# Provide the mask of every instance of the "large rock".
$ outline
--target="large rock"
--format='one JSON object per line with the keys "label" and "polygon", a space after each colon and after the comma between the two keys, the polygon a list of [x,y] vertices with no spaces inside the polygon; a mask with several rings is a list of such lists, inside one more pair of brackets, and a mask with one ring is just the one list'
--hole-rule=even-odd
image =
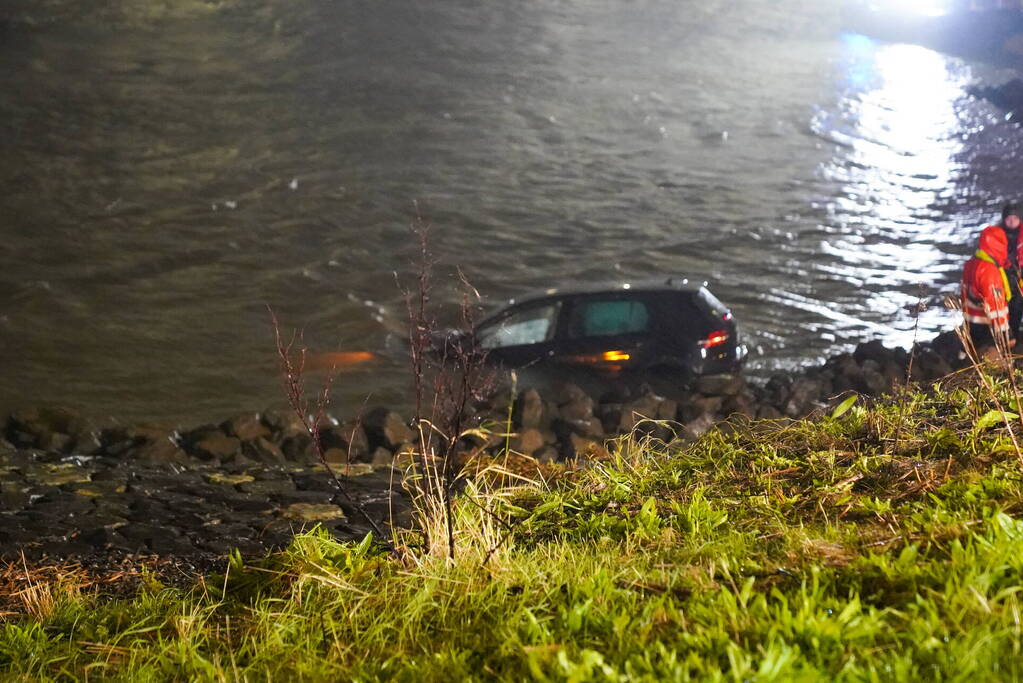
{"label": "large rock", "polygon": [[559,406],[577,401],[584,401],[590,398],[588,394],[580,387],[573,383],[565,382],[557,385],[553,390],[551,394],[551,398],[555,404]]}
{"label": "large rock", "polygon": [[17,410],[8,417],[4,435],[15,447],[28,448],[37,448],[68,453],[76,449],[89,453],[99,445],[92,437],[89,425],[77,412],[65,407],[43,407]]}
{"label": "large rock", "polygon": [[765,386],[765,398],[764,400],[776,406],[783,406],[788,399],[793,380],[791,376],[786,374],[778,373],[771,376]]}
{"label": "large rock", "polygon": [[633,431],[638,424],[647,419],[659,419],[660,411],[660,405],[663,399],[652,394],[646,394],[622,405],[622,409],[616,431],[626,433]]}
{"label": "large rock", "polygon": [[393,452],[403,444],[410,443],[415,438],[415,434],[404,419],[397,413],[384,407],[378,407],[366,414],[362,422],[368,438],[370,448],[383,447]]}
{"label": "large rock", "polygon": [[683,422],[687,422],[705,414],[713,416],[722,412],[722,407],[725,399],[721,396],[706,396],[697,394],[692,396],[681,405],[679,413]]}
{"label": "large rock", "polygon": [[890,388],[888,382],[882,373],[880,364],[876,361],[869,359],[863,362],[861,367],[862,371],[861,377],[858,383],[857,389],[862,393],[873,396],[878,396],[887,392]]}
{"label": "large rock", "polygon": [[305,463],[314,462],[318,460],[318,456],[312,444],[312,439],[307,433],[301,432],[285,438],[280,445],[281,450],[287,460],[294,462]]}
{"label": "large rock", "polygon": [[563,452],[566,458],[584,458],[593,459],[606,458],[609,454],[602,441],[593,439],[573,433],[569,437],[567,441],[563,443]]}
{"label": "large rock", "polygon": [[227,435],[236,437],[242,441],[253,441],[259,438],[266,438],[271,436],[271,431],[261,420],[259,414],[246,414],[237,416],[222,423],[221,428]]}
{"label": "large rock", "polygon": [[715,423],[715,416],[708,414],[704,414],[684,424],[683,432],[686,438],[691,439],[699,438],[713,427]]}
{"label": "large rock", "polygon": [[932,381],[946,376],[954,372],[953,366],[943,355],[932,349],[921,349],[916,353],[913,368],[913,378],[917,381]]}
{"label": "large rock", "polygon": [[192,461],[191,457],[176,444],[169,435],[161,439],[151,440],[143,440],[139,443],[123,451],[123,455],[142,462],[155,464],[162,463],[169,463],[185,464]]}
{"label": "large rock", "polygon": [[858,344],[853,353],[853,357],[857,363],[862,365],[865,361],[870,360],[877,362],[879,364],[887,360],[893,359],[893,352],[882,344],[880,340],[872,340]]}
{"label": "large rock", "polygon": [[571,400],[564,403],[560,403],[557,408],[558,417],[567,421],[588,420],[594,417],[594,402],[592,398],[585,394],[574,396]]}
{"label": "large rock", "polygon": [[300,434],[308,433],[305,425],[301,419],[291,411],[271,410],[264,411],[260,415],[260,421],[272,432],[272,439],[279,444],[285,439]]}
{"label": "large rock", "polygon": [[738,394],[727,398],[722,405],[720,412],[723,416],[742,415],[750,418],[755,417],[757,408],[751,395],[746,392],[742,392]]}
{"label": "large rock", "polygon": [[539,429],[533,428],[526,428],[517,433],[510,438],[509,443],[511,450],[527,455],[531,455],[545,446],[546,442],[544,435]]}
{"label": "large rock", "polygon": [[261,436],[254,439],[244,441],[242,444],[242,454],[254,461],[259,463],[277,465],[283,463],[286,459],[282,450],[267,438]]}
{"label": "large rock", "polygon": [[[325,449],[339,449],[345,451],[353,461],[364,459],[370,454],[370,442],[365,428],[357,421],[350,421],[341,424],[325,427],[320,430],[320,436],[321,442]],[[396,435],[401,436],[404,432]]]}
{"label": "large rock", "polygon": [[552,430],[556,433],[572,433],[595,438],[604,437],[603,425],[597,418],[591,415],[590,417],[582,419],[564,419],[560,418],[552,422]]}
{"label": "large rock", "polygon": [[546,413],[544,402],[537,390],[529,389],[519,395],[514,404],[513,421],[516,428],[523,429],[539,429],[545,426]]}
{"label": "large rock", "polygon": [[739,393],[745,387],[745,380],[741,375],[735,374],[719,374],[715,375],[704,375],[697,378],[693,388],[696,393],[712,396],[733,396]]}
{"label": "large rock", "polygon": [[814,403],[821,399],[821,386],[819,381],[806,377],[802,377],[793,382],[783,412],[790,417],[802,417],[809,413],[814,407]]}
{"label": "large rock", "polygon": [[241,441],[235,437],[228,436],[219,430],[209,431],[188,445],[189,452],[204,460],[222,460],[239,453],[241,446]]}

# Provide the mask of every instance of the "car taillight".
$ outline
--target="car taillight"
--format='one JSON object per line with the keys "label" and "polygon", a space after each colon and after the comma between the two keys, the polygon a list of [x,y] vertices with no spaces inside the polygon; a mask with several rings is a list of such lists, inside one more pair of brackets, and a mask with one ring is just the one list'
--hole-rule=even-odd
{"label": "car taillight", "polygon": [[699,346],[705,348],[711,348],[725,343],[729,338],[728,330],[717,330],[712,332],[705,338],[698,342]]}

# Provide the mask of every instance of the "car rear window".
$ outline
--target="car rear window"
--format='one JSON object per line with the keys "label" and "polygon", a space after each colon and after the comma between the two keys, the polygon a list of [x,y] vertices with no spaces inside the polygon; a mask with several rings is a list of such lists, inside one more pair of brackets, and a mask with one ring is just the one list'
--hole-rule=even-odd
{"label": "car rear window", "polygon": [[699,296],[713,315],[717,318],[720,318],[729,312],[728,308],[709,291],[705,288],[701,288],[699,291]]}
{"label": "car rear window", "polygon": [[596,300],[578,303],[573,311],[572,320],[569,326],[569,336],[574,337],[607,336],[647,332],[650,322],[650,315],[646,302],[634,300]]}

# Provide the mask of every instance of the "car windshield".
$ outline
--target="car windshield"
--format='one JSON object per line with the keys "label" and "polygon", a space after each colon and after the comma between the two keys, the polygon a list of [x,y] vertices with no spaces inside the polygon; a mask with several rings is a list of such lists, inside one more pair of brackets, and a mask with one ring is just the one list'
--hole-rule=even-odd
{"label": "car windshield", "polygon": [[554,303],[515,311],[493,322],[481,326],[477,333],[479,344],[482,349],[491,349],[519,345],[535,344],[549,340],[553,335],[555,322],[559,308],[558,304]]}

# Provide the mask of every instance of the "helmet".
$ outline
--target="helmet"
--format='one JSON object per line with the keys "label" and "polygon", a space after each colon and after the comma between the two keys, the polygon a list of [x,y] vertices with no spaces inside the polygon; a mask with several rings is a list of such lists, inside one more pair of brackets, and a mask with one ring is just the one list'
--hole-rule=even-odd
{"label": "helmet", "polygon": [[1002,220],[1004,221],[1008,216],[1013,215],[1023,219],[1023,210],[1018,202],[1014,201],[1007,201],[1002,208]]}
{"label": "helmet", "polygon": [[992,229],[986,229],[981,233],[979,241],[979,248],[986,253],[1000,265],[1004,267],[1008,259],[1008,250],[1007,237],[1004,230],[997,228]]}

